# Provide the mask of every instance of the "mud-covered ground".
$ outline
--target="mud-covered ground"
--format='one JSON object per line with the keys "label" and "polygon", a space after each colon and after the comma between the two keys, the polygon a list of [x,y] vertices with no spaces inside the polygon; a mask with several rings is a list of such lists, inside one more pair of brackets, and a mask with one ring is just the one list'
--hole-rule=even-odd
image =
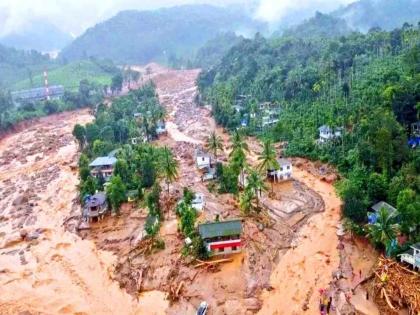
{"label": "mud-covered ground", "polygon": [[76,123],[85,124],[93,119],[86,109],[43,118],[17,133],[8,136],[0,140],[0,314],[114,314],[117,309],[123,314],[145,314],[140,306],[110,278],[115,258],[107,252],[99,251],[94,243],[82,240],[79,236],[66,231],[63,224],[70,215],[80,209],[77,200],[77,171],[73,166],[78,157],[77,146],[71,134],[73,127]]}
{"label": "mud-covered ground", "polygon": [[[241,254],[234,256],[234,262],[220,265],[216,270],[209,271],[202,268],[194,268],[195,262],[181,256],[183,240],[177,230],[177,219],[174,212],[175,202],[181,195],[183,187],[188,187],[194,191],[205,195],[206,208],[198,221],[214,220],[217,214],[224,218],[242,217],[234,197],[226,194],[220,196],[216,191],[209,192],[208,183],[203,183],[193,160],[195,148],[203,145],[210,132],[216,128],[215,123],[208,108],[197,106],[194,101],[197,93],[195,82],[199,72],[195,70],[174,71],[158,67],[149,76],[156,84],[160,100],[167,110],[168,135],[156,140],[156,145],[165,145],[172,148],[180,165],[178,181],[170,186],[171,206],[164,208],[165,218],[159,235],[165,242],[165,249],[149,254],[131,252],[127,258],[127,254],[136,244],[145,222],[146,210],[137,207],[124,209],[121,218],[112,217],[94,225],[90,231],[82,232],[83,237],[94,241],[99,248],[109,250],[120,257],[116,277],[122,287],[135,296],[140,292],[168,292],[181,286],[179,300],[173,302],[166,311],[169,314],[194,314],[195,309],[201,301],[205,300],[211,305],[210,314],[244,314],[257,312],[262,306],[261,291],[271,292],[274,287],[271,283],[271,276],[275,267],[289,250],[297,246],[297,233],[311,216],[324,210],[324,202],[319,194],[300,181],[292,181],[274,185],[274,197],[270,198],[264,193],[261,202],[269,210],[258,217],[244,217],[244,249]],[[260,147],[255,140],[250,139],[250,164],[255,163]],[[225,141],[225,151],[220,154],[219,159],[225,161],[230,150],[228,136],[220,129],[216,129]],[[167,193],[163,191],[164,198]]]}
{"label": "mud-covered ground", "polygon": [[[212,270],[194,267],[195,262],[181,256],[183,240],[178,232],[174,206],[185,186],[205,195],[206,207],[199,221],[213,220],[217,214],[223,218],[242,217],[234,197],[209,191],[208,183],[202,183],[193,161],[194,151],[216,127],[208,107],[197,107],[194,102],[197,91],[195,81],[199,70],[171,70],[152,64],[145,68],[137,68],[144,73],[143,80],[151,79],[156,83],[160,100],[168,112],[168,135],[157,140],[155,145],[167,145],[173,149],[180,165],[178,181],[170,186],[170,196],[160,234],[165,243],[165,249],[148,254],[138,250],[137,245],[142,233],[147,212],[139,205],[125,204],[119,217],[108,216],[103,221],[92,224],[90,230],[76,233],[75,228],[81,210],[77,202],[77,170],[72,167],[77,159],[77,147],[70,133],[74,124],[89,122],[92,118],[86,110],[44,118],[33,126],[0,141],[0,283],[2,290],[0,297],[0,314],[13,314],[26,311],[32,314],[195,314],[196,307],[204,299],[210,304],[209,314],[304,314],[316,314],[318,306],[318,288],[328,286],[339,264],[337,228],[340,218],[340,201],[330,183],[335,175],[331,169],[299,159],[294,161],[294,181],[274,185],[273,199],[264,194],[261,201],[267,210],[258,216],[244,217],[243,252],[233,257],[233,261],[219,266]],[[249,139],[248,163],[254,164],[261,147],[255,139]],[[230,149],[228,137],[221,129],[217,128],[225,143],[225,150],[218,158],[226,161]],[[179,291],[179,299],[172,301],[167,300],[168,291]],[[163,203],[168,199],[163,190]]]}

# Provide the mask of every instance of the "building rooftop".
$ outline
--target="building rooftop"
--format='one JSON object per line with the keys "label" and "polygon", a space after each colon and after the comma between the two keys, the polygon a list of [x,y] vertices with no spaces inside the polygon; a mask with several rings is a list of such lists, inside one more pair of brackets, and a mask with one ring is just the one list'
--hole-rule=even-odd
{"label": "building rooftop", "polygon": [[413,248],[414,249],[420,250],[420,242],[417,243],[410,246]]}
{"label": "building rooftop", "polygon": [[378,211],[382,208],[384,208],[390,213],[392,213],[397,211],[398,210],[387,203],[383,201],[381,201],[370,207],[376,212],[380,212]]}
{"label": "building rooftop", "polygon": [[287,159],[283,158],[279,158],[278,160],[277,158],[277,161],[280,167],[281,166],[286,165],[290,165],[292,164],[291,161],[290,161]]}
{"label": "building rooftop", "polygon": [[98,193],[92,196],[86,200],[86,207],[90,208],[100,206],[104,204],[106,200],[106,197],[105,193],[101,192]]}
{"label": "building rooftop", "polygon": [[[13,99],[39,99],[46,98],[47,96],[45,87],[40,87],[36,88],[16,91],[11,92],[11,95]],[[53,96],[62,95],[64,92],[64,87],[61,85],[51,85],[53,86],[49,86],[48,91],[49,91],[48,96]]]}
{"label": "building rooftop", "polygon": [[195,153],[196,157],[210,157],[210,154],[199,148],[197,149],[196,149]]}
{"label": "building rooftop", "polygon": [[117,161],[118,160],[114,157],[111,157],[107,156],[105,157],[99,157],[89,164],[90,167],[107,166],[111,166],[115,164]]}
{"label": "building rooftop", "polygon": [[230,220],[224,221],[200,224],[198,227],[200,236],[204,239],[216,237],[227,236],[240,235],[242,231],[242,221],[239,219],[234,219]]}
{"label": "building rooftop", "polygon": [[319,131],[323,133],[326,133],[331,132],[331,128],[330,127],[326,125],[321,125],[323,126],[319,127]]}

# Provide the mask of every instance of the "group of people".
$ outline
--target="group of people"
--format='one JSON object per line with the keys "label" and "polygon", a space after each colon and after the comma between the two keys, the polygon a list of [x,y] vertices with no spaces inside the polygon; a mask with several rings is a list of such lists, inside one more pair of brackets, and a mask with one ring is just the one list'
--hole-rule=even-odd
{"label": "group of people", "polygon": [[321,289],[319,290],[320,294],[320,301],[319,305],[320,313],[321,315],[325,315],[330,314],[331,307],[332,303],[332,297],[328,295],[325,289]]}

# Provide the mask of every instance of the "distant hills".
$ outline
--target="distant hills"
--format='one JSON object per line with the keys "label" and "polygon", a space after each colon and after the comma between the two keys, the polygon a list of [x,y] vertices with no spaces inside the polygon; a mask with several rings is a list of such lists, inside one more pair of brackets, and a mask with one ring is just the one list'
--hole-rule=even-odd
{"label": "distant hills", "polygon": [[344,19],[350,28],[365,32],[374,27],[379,27],[385,30],[391,30],[395,28],[400,27],[406,22],[413,24],[417,24],[420,20],[420,0],[359,0],[344,7],[332,12],[332,16]]}
{"label": "distant hills", "polygon": [[328,37],[333,37],[346,35],[352,31],[344,19],[338,18],[328,14],[324,14],[319,12],[316,12],[315,16],[309,19],[294,27],[291,27],[282,33],[286,36],[293,36],[301,38]]}
{"label": "distant hills", "polygon": [[62,31],[52,24],[51,23],[39,20],[30,21],[30,26],[0,38],[0,42],[1,44],[19,49],[28,50],[35,50],[43,52],[49,52],[58,51],[71,42],[73,38],[68,34]]}
{"label": "distant hills", "polygon": [[177,56],[191,57],[196,50],[218,34],[233,31],[252,36],[255,32],[265,30],[265,24],[254,20],[240,9],[216,7],[209,5],[186,5],[169,8],[152,11],[122,11],[112,18],[89,29],[74,41],[62,51],[61,57],[70,60],[93,56],[95,57],[108,58],[120,63],[146,63],[152,61],[166,61]]}
{"label": "distant hills", "polygon": [[420,0],[360,0],[327,14],[316,12],[312,18],[307,19],[296,25],[275,33],[275,36],[283,35],[301,37],[299,38],[328,37],[342,36],[348,34],[353,31],[367,32],[372,28],[378,27],[388,31],[401,26],[406,23],[417,25],[420,20]]}

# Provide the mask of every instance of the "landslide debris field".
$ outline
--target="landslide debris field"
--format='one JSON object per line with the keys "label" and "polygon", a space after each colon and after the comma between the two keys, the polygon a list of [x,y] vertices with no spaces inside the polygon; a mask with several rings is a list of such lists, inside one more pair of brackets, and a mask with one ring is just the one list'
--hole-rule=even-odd
{"label": "landslide debris field", "polygon": [[[167,145],[172,148],[179,162],[179,180],[170,187],[169,199],[162,191],[165,215],[160,234],[165,243],[164,250],[150,252],[141,237],[146,219],[146,210],[132,204],[125,204],[119,217],[108,216],[102,221],[91,224],[91,230],[77,232],[75,228],[80,214],[77,192],[77,170],[72,167],[77,159],[77,147],[70,133],[74,124],[89,122],[92,118],[87,111],[67,113],[42,119],[29,128],[0,141],[0,283],[2,290],[0,297],[0,314],[14,314],[24,311],[57,314],[115,314],[116,309],[121,314],[195,314],[196,308],[203,299],[210,304],[209,314],[286,314],[301,314],[304,308],[311,315],[318,309],[318,287],[328,287],[332,274],[339,266],[337,229],[340,203],[332,185],[311,170],[320,168],[304,160],[294,161],[294,181],[274,185],[273,198],[263,195],[262,202],[268,210],[257,217],[244,217],[243,252],[233,257],[233,262],[209,267],[194,268],[196,262],[181,257],[183,240],[178,232],[174,208],[185,186],[204,194],[206,206],[198,221],[214,220],[217,214],[222,218],[241,217],[237,203],[232,196],[209,191],[207,183],[203,183],[193,161],[194,151],[216,126],[208,108],[195,106],[197,70],[170,70],[151,64],[146,75],[156,83],[160,100],[168,112],[168,135],[157,140],[155,145]],[[249,163],[254,164],[260,148],[255,139],[249,139],[250,148]],[[217,128],[227,147],[218,159],[226,161],[229,151],[229,137]]]}

